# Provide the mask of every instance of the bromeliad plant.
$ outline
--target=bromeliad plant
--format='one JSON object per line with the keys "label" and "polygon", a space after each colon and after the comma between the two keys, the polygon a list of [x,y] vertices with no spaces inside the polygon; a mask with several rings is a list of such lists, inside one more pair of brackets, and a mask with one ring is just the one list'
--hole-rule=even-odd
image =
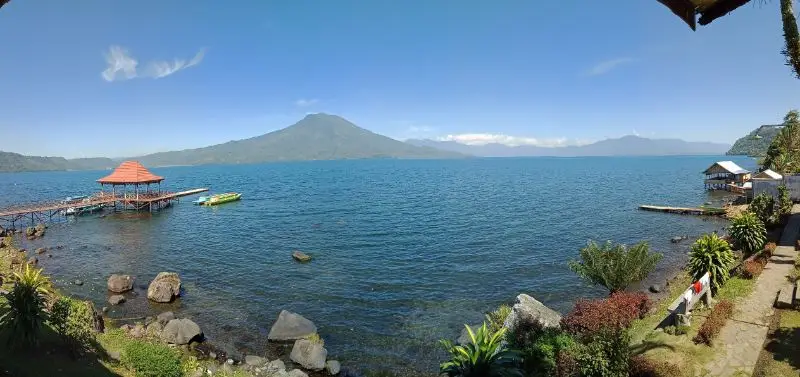
{"label": "bromeliad plant", "polygon": [[46,307],[46,297],[50,284],[48,279],[42,274],[42,270],[33,268],[28,264],[21,273],[14,273],[14,286],[10,292],[5,295],[7,302],[7,308],[0,318],[0,328],[10,330],[9,343],[29,347],[37,344],[39,332],[47,318]]}
{"label": "bromeliad plant", "polygon": [[450,355],[451,359],[440,365],[440,373],[449,377],[522,377],[522,373],[518,366],[519,358],[516,352],[507,349],[501,344],[506,332],[505,327],[496,332],[490,333],[485,322],[477,332],[473,332],[469,326],[465,326],[471,342],[465,345],[454,345],[451,341],[441,340],[442,344]]}
{"label": "bromeliad plant", "polygon": [[732,218],[729,233],[736,245],[744,252],[749,255],[762,250],[766,242],[766,229],[764,223],[752,212],[746,211]]}
{"label": "bromeliad plant", "polygon": [[694,243],[690,252],[688,266],[691,274],[697,279],[703,276],[706,272],[710,273],[711,288],[715,291],[729,279],[729,269],[735,258],[728,242],[719,237],[716,233],[711,233],[703,236]]}

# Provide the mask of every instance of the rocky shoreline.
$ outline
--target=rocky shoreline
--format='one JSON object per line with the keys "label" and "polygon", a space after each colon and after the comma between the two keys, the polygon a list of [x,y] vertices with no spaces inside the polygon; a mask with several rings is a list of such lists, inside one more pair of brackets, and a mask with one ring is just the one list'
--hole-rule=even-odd
{"label": "rocky shoreline", "polygon": [[[301,315],[284,310],[279,313],[269,332],[268,341],[277,346],[270,348],[283,350],[281,357],[270,360],[266,354],[230,355],[207,340],[200,326],[189,318],[179,318],[171,311],[165,310],[157,315],[142,318],[114,319],[106,315],[112,306],[124,305],[128,295],[133,294],[136,276],[124,274],[109,274],[107,282],[108,295],[107,304],[96,314],[100,323],[96,328],[100,333],[112,328],[119,328],[127,337],[160,342],[179,349],[206,363],[192,374],[197,377],[222,373],[256,377],[290,377],[353,376],[358,374],[341,366],[338,360],[328,359],[328,353],[314,323]],[[38,248],[33,251],[15,247],[15,237],[25,237],[28,241],[44,237],[47,228],[43,223],[24,231],[0,229],[0,249],[3,263],[13,271],[25,265],[37,266],[40,258],[51,258],[54,252],[63,249],[62,245]],[[185,293],[178,272],[161,272],[147,285],[147,300],[155,305],[173,303]],[[119,352],[108,351],[109,356],[114,360],[120,361]],[[0,274],[0,286],[10,278]],[[83,285],[82,281],[75,280],[72,284]],[[0,294],[7,293],[0,288]]]}

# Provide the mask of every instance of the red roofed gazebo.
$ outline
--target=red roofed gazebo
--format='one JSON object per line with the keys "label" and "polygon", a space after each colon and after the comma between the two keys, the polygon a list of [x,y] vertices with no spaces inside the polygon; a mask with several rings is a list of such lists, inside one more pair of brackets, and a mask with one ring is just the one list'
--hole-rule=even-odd
{"label": "red roofed gazebo", "polygon": [[[124,199],[140,199],[140,193],[144,197],[148,197],[160,195],[161,191],[160,183],[165,178],[153,174],[137,161],[125,161],[116,168],[112,173],[107,176],[96,180],[103,186],[108,185],[112,185],[112,192],[115,197],[117,193],[116,186],[123,186]],[[127,185],[134,185],[134,192],[131,196],[127,192]],[[150,184],[158,184],[157,191],[150,191]],[[146,185],[146,190],[142,192],[139,191],[139,185]]]}

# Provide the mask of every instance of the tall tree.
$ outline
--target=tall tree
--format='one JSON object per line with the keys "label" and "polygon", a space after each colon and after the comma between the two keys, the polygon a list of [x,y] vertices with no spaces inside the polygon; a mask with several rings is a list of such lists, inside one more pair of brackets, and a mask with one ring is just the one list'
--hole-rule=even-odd
{"label": "tall tree", "polygon": [[784,174],[800,172],[800,113],[796,110],[791,110],[785,115],[783,123],[783,127],[773,140],[767,151],[767,154],[763,162],[764,168],[768,168]]}

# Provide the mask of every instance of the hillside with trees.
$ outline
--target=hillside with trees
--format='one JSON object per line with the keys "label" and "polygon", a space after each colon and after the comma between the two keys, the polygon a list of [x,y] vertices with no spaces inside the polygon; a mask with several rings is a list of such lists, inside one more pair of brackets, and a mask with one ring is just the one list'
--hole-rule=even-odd
{"label": "hillside with trees", "polygon": [[770,145],[778,133],[779,133],[783,125],[762,125],[745,136],[737,140],[726,154],[729,155],[742,155],[756,157],[763,157],[765,156]]}

